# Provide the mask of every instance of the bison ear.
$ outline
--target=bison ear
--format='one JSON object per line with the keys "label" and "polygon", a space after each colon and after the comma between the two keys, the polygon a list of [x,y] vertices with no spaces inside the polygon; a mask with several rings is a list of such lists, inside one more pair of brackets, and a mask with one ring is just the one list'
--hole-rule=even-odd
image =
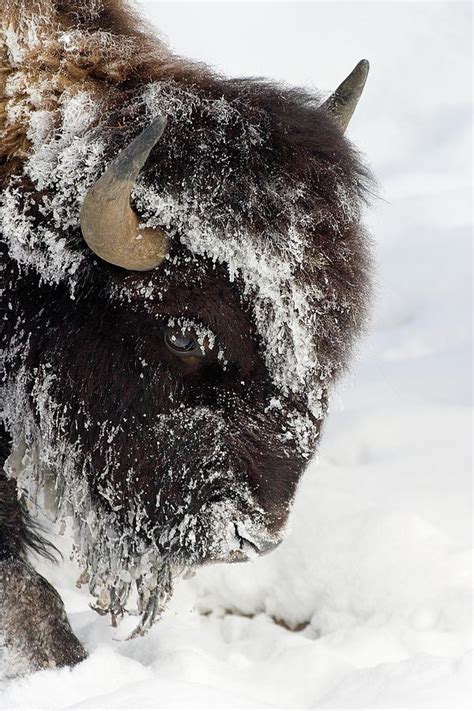
{"label": "bison ear", "polygon": [[356,66],[346,79],[342,82],[332,95],[322,104],[335,118],[339,124],[343,132],[345,132],[356,107],[365,85],[369,69],[369,62],[363,58]]}
{"label": "bison ear", "polygon": [[140,219],[130,205],[130,197],[134,184],[152,149],[162,135],[166,125],[166,119],[158,117],[121,151],[86,194],[81,208],[80,221],[83,238],[94,253],[105,261],[129,270],[144,271],[153,269],[160,265],[166,257],[168,250],[168,241],[166,236],[160,229],[144,228],[140,227]]}

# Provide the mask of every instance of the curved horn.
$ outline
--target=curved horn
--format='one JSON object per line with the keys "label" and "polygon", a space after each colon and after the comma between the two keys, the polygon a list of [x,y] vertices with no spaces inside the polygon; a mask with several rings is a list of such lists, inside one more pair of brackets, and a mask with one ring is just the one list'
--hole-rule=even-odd
{"label": "curved horn", "polygon": [[129,270],[146,271],[157,267],[164,259],[168,252],[168,242],[164,233],[159,229],[139,228],[140,219],[130,205],[130,195],[136,180],[152,149],[163,133],[166,123],[164,118],[158,117],[122,150],[92,187],[87,192],[81,208],[80,221],[82,234],[90,249],[98,256],[105,261]]}
{"label": "curved horn", "polygon": [[335,91],[322,105],[324,107],[333,114],[343,131],[345,131],[354,112],[365,85],[369,69],[369,62],[365,59],[360,61],[349,75],[339,86]]}

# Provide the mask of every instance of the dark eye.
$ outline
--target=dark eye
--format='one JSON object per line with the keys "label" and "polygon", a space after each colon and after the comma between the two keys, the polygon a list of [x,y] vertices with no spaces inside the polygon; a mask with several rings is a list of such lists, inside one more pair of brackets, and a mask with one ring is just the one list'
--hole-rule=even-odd
{"label": "dark eye", "polygon": [[204,357],[205,353],[198,343],[193,333],[185,333],[178,329],[168,329],[165,333],[164,338],[166,346],[170,351],[179,355],[191,355],[197,357]]}

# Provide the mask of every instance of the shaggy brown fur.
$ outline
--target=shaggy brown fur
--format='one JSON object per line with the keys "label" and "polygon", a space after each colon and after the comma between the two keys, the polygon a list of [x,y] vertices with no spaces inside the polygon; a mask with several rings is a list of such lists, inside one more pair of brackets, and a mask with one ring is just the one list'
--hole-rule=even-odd
{"label": "shaggy brown fur", "polygon": [[[249,546],[262,551],[279,542],[300,476],[317,444],[326,408],[329,386],[345,367],[366,313],[369,265],[367,239],[358,221],[371,177],[317,96],[255,79],[224,79],[203,66],[175,56],[145,29],[133,12],[116,0],[7,0],[2,13],[0,136],[1,235],[0,251],[9,308],[0,333],[0,346],[5,349],[2,411],[5,469],[34,500],[49,483],[58,517],[73,516],[78,554],[100,608],[120,618],[134,584],[138,593],[143,631],[159,613],[176,569],[219,560],[244,559]],[[160,268],[148,273],[127,272],[96,259],[82,239],[78,216],[83,196],[109,161],[159,113],[167,114],[167,129],[143,169],[132,203],[146,224],[164,229],[170,235],[171,255]],[[0,547],[5,561],[22,560],[26,547],[41,548],[21,504],[15,505],[12,484],[0,478]],[[170,351],[167,333],[186,318],[211,330],[218,346],[203,358],[187,360]],[[278,274],[280,291],[264,292],[274,275],[259,269],[267,260]],[[247,255],[248,264],[233,265],[235,255]],[[11,537],[12,520],[18,523],[18,535]]]}

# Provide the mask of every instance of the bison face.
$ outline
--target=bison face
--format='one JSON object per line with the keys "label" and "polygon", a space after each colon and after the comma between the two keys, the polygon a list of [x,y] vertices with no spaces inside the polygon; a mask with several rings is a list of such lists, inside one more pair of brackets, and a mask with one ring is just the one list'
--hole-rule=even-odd
{"label": "bison face", "polygon": [[109,270],[109,282],[102,298],[96,298],[87,311],[77,308],[48,329],[59,337],[45,358],[55,372],[67,369],[68,378],[50,383],[50,399],[61,403],[63,421],[71,424],[66,436],[75,444],[95,504],[113,513],[117,530],[126,530],[132,521],[133,535],[155,546],[163,559],[186,565],[220,561],[240,561],[272,550],[281,540],[296,485],[317,437],[319,424],[299,397],[284,395],[271,380],[252,319],[252,302],[244,297],[240,281],[229,282],[226,269],[177,245],[161,268],[146,274]]}
{"label": "bison face", "polygon": [[[323,106],[307,94],[250,80],[223,81],[203,72],[182,83],[166,77],[131,92],[129,106],[113,104],[110,116],[102,104],[81,127],[82,135],[63,129],[71,143],[53,138],[45,153],[57,155],[60,177],[30,168],[21,197],[15,182],[4,198],[40,267],[49,253],[48,270],[29,271],[22,281],[9,261],[7,278],[17,285],[9,320],[5,419],[21,459],[32,476],[15,474],[34,499],[39,477],[53,482],[53,498],[59,517],[73,516],[78,553],[103,610],[122,611],[134,580],[145,618],[152,621],[156,607],[147,605],[164,572],[216,561],[241,561],[272,550],[281,540],[299,478],[316,445],[325,413],[329,386],[346,364],[353,340],[365,320],[370,259],[359,213],[370,177],[343,134],[366,79],[367,64],[362,62]],[[68,174],[73,164],[80,190]],[[78,110],[62,112],[64,122]],[[57,262],[68,273],[58,276]]]}

